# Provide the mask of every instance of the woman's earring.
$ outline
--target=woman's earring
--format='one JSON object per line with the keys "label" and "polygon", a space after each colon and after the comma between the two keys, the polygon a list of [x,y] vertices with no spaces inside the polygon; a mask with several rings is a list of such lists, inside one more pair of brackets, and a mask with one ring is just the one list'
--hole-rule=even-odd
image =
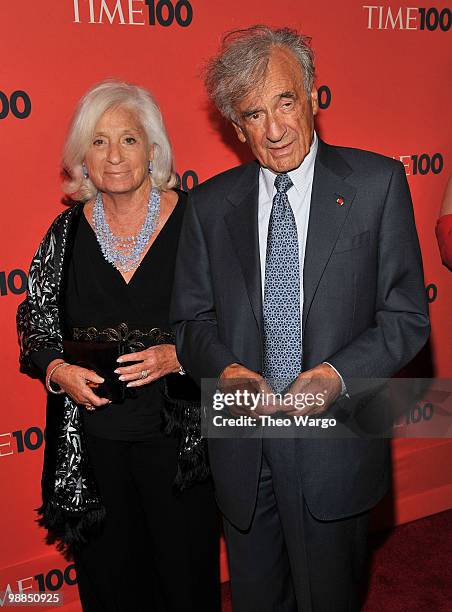
{"label": "woman's earring", "polygon": [[150,159],[148,169],[149,174],[152,174],[153,170],[153,163]]}
{"label": "woman's earring", "polygon": [[84,179],[88,179],[89,177],[89,175],[85,164],[83,162],[82,166],[82,170]]}

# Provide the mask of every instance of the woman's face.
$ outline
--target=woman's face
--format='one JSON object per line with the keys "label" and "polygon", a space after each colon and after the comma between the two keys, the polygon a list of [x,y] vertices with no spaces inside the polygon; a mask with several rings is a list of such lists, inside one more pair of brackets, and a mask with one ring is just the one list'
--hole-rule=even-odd
{"label": "woman's face", "polygon": [[139,189],[145,182],[148,176],[149,161],[153,159],[153,146],[148,144],[146,135],[135,113],[126,107],[118,107],[106,111],[97,123],[92,141],[85,156],[85,163],[90,179],[98,190],[111,194],[120,194],[129,193]]}

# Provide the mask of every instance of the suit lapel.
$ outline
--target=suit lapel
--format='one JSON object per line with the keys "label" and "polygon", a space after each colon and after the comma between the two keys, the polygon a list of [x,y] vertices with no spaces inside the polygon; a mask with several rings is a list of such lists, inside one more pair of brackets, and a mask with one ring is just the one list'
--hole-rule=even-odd
{"label": "suit lapel", "polygon": [[[303,274],[304,299],[303,308],[303,329],[304,329],[311,305],[321,278],[332,252],[341,229],[350,211],[357,190],[343,179],[353,172],[335,148],[323,143],[319,138],[319,147],[315,164],[307,238]],[[342,198],[344,204],[340,204]]]}
{"label": "suit lapel", "polygon": [[[304,293],[303,314],[303,330],[305,325],[315,293],[342,227],[348,215],[357,190],[344,180],[353,171],[334,148],[319,140],[319,148],[315,164],[308,229],[303,272],[303,289]],[[244,170],[233,190],[226,196],[231,206],[224,219],[244,277],[250,303],[259,329],[262,334],[262,299],[258,226],[259,166],[255,161],[244,166]],[[343,205],[338,204],[338,198],[343,198]]]}
{"label": "suit lapel", "polygon": [[240,263],[246,286],[250,303],[260,331],[262,332],[262,300],[258,228],[258,186],[259,166],[255,161],[244,166],[244,172],[235,187],[227,197],[232,206],[230,210],[225,216],[225,222],[236,254]]}

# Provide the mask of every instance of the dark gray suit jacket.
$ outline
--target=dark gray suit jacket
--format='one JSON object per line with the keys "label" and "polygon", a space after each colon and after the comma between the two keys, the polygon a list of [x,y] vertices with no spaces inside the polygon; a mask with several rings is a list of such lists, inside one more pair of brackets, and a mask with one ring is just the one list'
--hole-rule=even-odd
{"label": "dark gray suit jacket", "polygon": [[[304,296],[303,319],[303,367],[305,371],[326,360],[340,372],[352,397],[354,378],[383,378],[392,376],[412,359],[426,342],[429,334],[429,323],[420,252],[407,180],[402,163],[367,151],[330,146],[320,140],[314,174],[303,278]],[[199,382],[204,378],[217,378],[227,365],[236,361],[257,372],[262,372],[262,303],[258,240],[258,163],[252,162],[217,175],[191,192],[180,239],[171,316],[177,330],[177,352],[183,367]],[[371,508],[386,491],[389,480],[389,448],[386,440],[379,439],[296,440],[296,461],[287,464],[287,469],[299,471],[306,502],[313,515],[322,519],[334,519],[355,514]],[[209,453],[219,507],[232,523],[243,529],[249,525],[254,507],[260,462],[261,441],[256,439],[238,440],[209,440]],[[341,207],[337,202],[339,196],[345,201]]]}

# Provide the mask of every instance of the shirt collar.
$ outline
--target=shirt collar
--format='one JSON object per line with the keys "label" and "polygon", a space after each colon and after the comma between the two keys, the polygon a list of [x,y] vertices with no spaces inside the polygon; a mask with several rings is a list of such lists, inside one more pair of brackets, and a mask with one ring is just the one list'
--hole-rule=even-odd
{"label": "shirt collar", "polygon": [[[318,147],[318,139],[315,131],[314,130],[313,140],[310,149],[308,153],[299,167],[287,173],[292,181],[295,188],[299,195],[303,194],[307,184],[312,178],[312,174]],[[272,200],[274,193],[274,183],[277,175],[267,168],[261,167],[261,173],[269,201]]]}

